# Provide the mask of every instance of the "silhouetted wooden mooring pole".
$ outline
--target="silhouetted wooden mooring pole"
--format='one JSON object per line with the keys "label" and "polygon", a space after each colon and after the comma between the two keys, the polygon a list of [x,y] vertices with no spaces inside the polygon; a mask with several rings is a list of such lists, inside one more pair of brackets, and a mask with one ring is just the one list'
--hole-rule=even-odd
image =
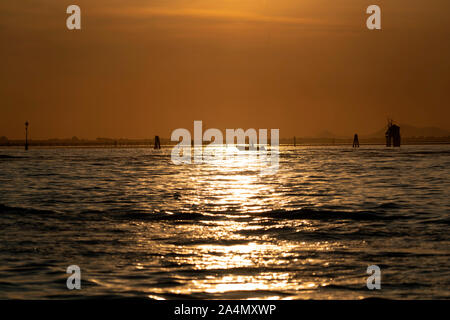
{"label": "silhouetted wooden mooring pole", "polygon": [[360,147],[358,135],[359,134],[355,134],[354,137],[353,144],[353,148],[358,148]]}
{"label": "silhouetted wooden mooring pole", "polygon": [[28,129],[29,123],[27,120],[25,123],[26,135],[25,146],[25,150],[28,150],[29,146],[28,145]]}
{"label": "silhouetted wooden mooring pole", "polygon": [[161,149],[160,139],[159,136],[155,136],[154,143],[154,149]]}

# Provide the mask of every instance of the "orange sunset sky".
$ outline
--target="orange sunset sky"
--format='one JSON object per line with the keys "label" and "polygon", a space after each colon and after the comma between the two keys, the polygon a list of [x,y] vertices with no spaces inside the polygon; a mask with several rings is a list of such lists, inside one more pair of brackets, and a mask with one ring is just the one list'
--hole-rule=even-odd
{"label": "orange sunset sky", "polygon": [[[419,126],[437,126],[450,131],[450,0],[369,0],[71,0],[1,0],[0,5],[0,136],[23,138],[25,120],[30,121],[32,138],[73,137],[151,138],[156,134],[167,138],[175,128],[192,128],[194,120],[203,120],[204,127],[229,128],[279,128],[281,137],[313,135],[325,130],[344,135],[372,133],[384,127],[388,116],[399,122]],[[66,7],[71,4],[80,5],[82,12],[82,31],[69,31],[66,27]],[[382,8],[382,31],[369,31],[366,27],[366,8],[373,3]]]}

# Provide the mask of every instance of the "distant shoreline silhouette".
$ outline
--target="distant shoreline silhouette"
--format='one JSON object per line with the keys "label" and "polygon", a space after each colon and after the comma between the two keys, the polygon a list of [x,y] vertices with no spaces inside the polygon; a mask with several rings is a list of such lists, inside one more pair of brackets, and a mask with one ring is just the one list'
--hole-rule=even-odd
{"label": "distant shoreline silhouette", "polygon": [[[27,144],[31,147],[143,147],[154,148],[155,144],[155,139],[121,139],[99,138],[94,140],[86,139],[55,139],[29,140]],[[295,146],[302,146],[315,145],[332,146],[347,145],[352,146],[354,141],[354,137],[344,138],[322,138],[296,137]],[[402,145],[431,144],[450,144],[450,137],[402,137]],[[366,138],[358,137],[358,141],[360,145],[386,145],[385,137],[375,138]],[[13,140],[9,140],[4,138],[0,140],[0,147],[23,147],[25,143],[25,139]],[[169,138],[160,138],[160,143],[161,147],[174,146],[179,142],[171,142]],[[289,145],[294,146],[294,142],[293,138],[280,138],[280,145]],[[205,141],[204,145],[210,144]]]}

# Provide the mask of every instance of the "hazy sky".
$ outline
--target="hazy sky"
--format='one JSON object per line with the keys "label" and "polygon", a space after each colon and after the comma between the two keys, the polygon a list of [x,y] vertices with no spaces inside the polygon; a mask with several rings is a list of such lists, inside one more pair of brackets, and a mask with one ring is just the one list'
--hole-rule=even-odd
{"label": "hazy sky", "polygon": [[[169,137],[173,129],[182,127],[192,130],[193,120],[203,120],[204,127],[231,128],[279,128],[281,137],[313,135],[327,129],[337,134],[371,133],[383,127],[388,116],[399,122],[420,126],[437,126],[450,130],[450,1],[446,0],[340,0],[19,0],[1,0],[0,5],[0,134],[12,138],[23,138],[25,120],[30,121],[32,138],[70,137],[75,136],[86,138],[107,137],[151,138],[156,134]],[[367,31],[365,9],[372,4],[378,4],[382,10],[382,31]],[[66,27],[66,7],[77,3],[82,9],[82,31],[69,31]]]}

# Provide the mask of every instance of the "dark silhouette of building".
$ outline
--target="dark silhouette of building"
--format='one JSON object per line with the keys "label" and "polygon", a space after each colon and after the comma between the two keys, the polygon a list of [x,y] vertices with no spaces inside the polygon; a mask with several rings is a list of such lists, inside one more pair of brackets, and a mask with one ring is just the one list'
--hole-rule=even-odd
{"label": "dark silhouette of building", "polygon": [[401,143],[400,127],[394,124],[392,120],[391,119],[388,123],[388,127],[385,136],[386,134],[386,146],[389,147],[393,146],[396,147],[400,147]]}
{"label": "dark silhouette of building", "polygon": [[353,148],[358,148],[360,147],[358,135],[356,133],[354,136],[353,144]]}

